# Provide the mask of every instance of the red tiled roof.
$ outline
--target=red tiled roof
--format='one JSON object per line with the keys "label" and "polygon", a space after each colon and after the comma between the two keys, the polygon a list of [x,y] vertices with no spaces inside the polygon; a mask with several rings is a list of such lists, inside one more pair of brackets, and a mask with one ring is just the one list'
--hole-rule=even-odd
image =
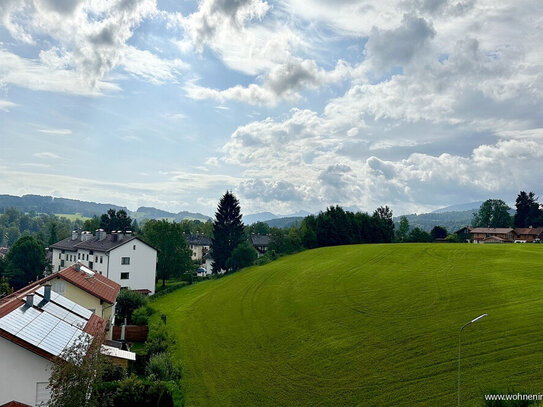
{"label": "red tiled roof", "polygon": [[60,278],[65,280],[85,291],[111,304],[115,303],[118,294],[121,286],[117,283],[98,273],[96,273],[91,277],[86,273],[82,271],[78,271],[74,265],[52,274],[32,283],[25,287],[1,299],[0,300],[0,305],[15,296],[17,296],[31,288],[38,287],[46,282],[56,278]]}
{"label": "red tiled roof", "polygon": [[91,317],[84,328],[83,331],[95,336],[99,335],[103,333],[105,329],[105,324],[106,324],[105,320],[99,317],[95,314],[93,313]]}
{"label": "red tiled roof", "polygon": [[482,241],[487,242],[491,241],[508,242],[513,242],[509,239],[504,239],[500,237],[496,236],[489,236]]}
{"label": "red tiled roof", "polygon": [[0,406],[1,407],[32,407],[26,404],[15,401],[12,401],[7,403]]}
{"label": "red tiled roof", "polygon": [[505,234],[510,233],[515,231],[511,228],[486,228],[481,227],[477,228],[473,228],[470,233],[486,233]]}
{"label": "red tiled roof", "polygon": [[111,304],[115,303],[118,294],[121,286],[117,283],[98,273],[96,273],[91,277],[86,273],[82,271],[77,271],[76,266],[70,266],[46,278],[58,277],[67,281],[87,292]]}
{"label": "red tiled roof", "polygon": [[516,234],[521,235],[532,235],[539,236],[543,231],[543,227],[536,227],[534,228],[515,228],[515,230]]}

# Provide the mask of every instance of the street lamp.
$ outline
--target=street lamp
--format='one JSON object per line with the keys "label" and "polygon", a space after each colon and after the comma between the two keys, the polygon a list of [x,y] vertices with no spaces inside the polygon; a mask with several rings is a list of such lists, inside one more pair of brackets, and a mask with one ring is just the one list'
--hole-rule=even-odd
{"label": "street lamp", "polygon": [[472,320],[465,324],[461,327],[459,335],[458,356],[458,407],[460,407],[460,371],[461,349],[461,335],[465,327],[476,322],[477,322],[488,315],[489,314],[485,313],[481,315]]}

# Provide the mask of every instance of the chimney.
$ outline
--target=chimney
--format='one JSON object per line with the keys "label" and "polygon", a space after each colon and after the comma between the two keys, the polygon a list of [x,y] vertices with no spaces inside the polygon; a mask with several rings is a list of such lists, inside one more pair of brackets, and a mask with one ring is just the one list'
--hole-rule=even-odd
{"label": "chimney", "polygon": [[131,237],[132,236],[132,232],[131,230],[127,230],[126,232],[125,230],[125,234],[127,237]]}
{"label": "chimney", "polygon": [[97,229],[95,233],[95,234],[99,241],[103,240],[107,237],[107,233],[103,230],[105,229]]}
{"label": "chimney", "polygon": [[33,300],[34,294],[32,293],[28,294],[27,293],[26,300],[26,306],[31,307],[33,306]]}
{"label": "chimney", "polygon": [[72,240],[77,240],[79,235],[77,230],[73,230],[72,233],[71,241]]}
{"label": "chimney", "polygon": [[123,234],[121,230],[120,230],[116,232],[118,237],[118,241],[124,240],[123,239]]}
{"label": "chimney", "polygon": [[51,284],[45,284],[44,287],[44,300],[46,301],[50,301],[51,297]]}

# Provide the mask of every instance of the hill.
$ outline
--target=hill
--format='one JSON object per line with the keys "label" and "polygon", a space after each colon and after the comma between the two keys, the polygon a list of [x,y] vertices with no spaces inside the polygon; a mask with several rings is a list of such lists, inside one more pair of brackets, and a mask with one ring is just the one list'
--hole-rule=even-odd
{"label": "hill", "polygon": [[485,392],[518,389],[527,393],[541,392],[543,357],[541,331],[543,302],[540,260],[543,253],[542,245],[387,244],[328,247],[282,258],[265,266],[251,268],[221,279],[200,283],[156,299],[152,305],[167,315],[168,327],[177,337],[176,357],[183,363],[183,384],[187,406],[219,405],[224,406],[311,406],[351,405],[456,406],[458,334],[462,325],[486,311],[490,316],[465,329],[462,338],[462,405],[479,405]]}

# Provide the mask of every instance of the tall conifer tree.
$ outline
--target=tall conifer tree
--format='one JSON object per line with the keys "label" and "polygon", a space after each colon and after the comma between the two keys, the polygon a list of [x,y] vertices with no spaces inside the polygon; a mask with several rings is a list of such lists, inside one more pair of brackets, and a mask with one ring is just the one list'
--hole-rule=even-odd
{"label": "tall conifer tree", "polygon": [[213,266],[213,272],[216,273],[222,269],[228,271],[227,265],[227,260],[232,254],[235,248],[242,242],[243,238],[244,227],[240,210],[239,201],[231,192],[227,191],[221,199],[218,206],[213,226],[212,253],[214,261]]}

